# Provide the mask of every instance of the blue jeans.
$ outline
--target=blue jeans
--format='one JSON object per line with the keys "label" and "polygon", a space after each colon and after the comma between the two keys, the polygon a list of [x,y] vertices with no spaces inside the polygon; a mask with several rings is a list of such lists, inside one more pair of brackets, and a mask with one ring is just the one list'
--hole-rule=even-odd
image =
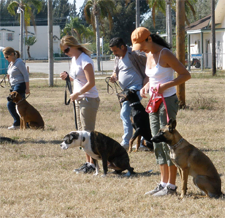
{"label": "blue jeans", "polygon": [[[16,111],[16,106],[15,108],[16,104],[14,102],[8,101],[7,106],[8,109],[10,113],[14,120],[13,125],[15,126],[19,126],[20,124],[20,118]],[[13,86],[12,87],[12,91],[16,91],[23,97],[21,98],[25,98],[25,94],[26,86],[25,81],[24,83],[20,83]]]}
{"label": "blue jeans", "polygon": [[[125,101],[124,103],[123,101],[122,107],[120,113],[120,117],[123,123],[124,133],[123,137],[122,135],[122,140],[121,145],[125,145],[129,144],[129,140],[130,140],[133,134],[133,128],[130,117],[131,115],[131,110],[130,103],[129,101]],[[132,87],[128,89],[140,90],[142,87],[141,85],[140,87],[134,88]],[[140,101],[141,99],[140,92],[138,91],[137,93],[139,97]]]}

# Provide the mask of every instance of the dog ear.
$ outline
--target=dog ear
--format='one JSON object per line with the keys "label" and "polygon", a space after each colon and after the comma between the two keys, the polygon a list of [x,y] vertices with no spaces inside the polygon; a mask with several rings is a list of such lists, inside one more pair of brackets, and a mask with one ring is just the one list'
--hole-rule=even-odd
{"label": "dog ear", "polygon": [[176,127],[176,120],[170,119],[168,124],[169,126],[169,131],[171,134]]}

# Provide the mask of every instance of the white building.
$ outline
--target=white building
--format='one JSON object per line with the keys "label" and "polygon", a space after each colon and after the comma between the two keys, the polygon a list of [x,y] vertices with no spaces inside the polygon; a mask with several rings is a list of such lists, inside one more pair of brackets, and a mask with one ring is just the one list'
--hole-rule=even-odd
{"label": "white building", "polygon": [[[212,45],[211,22],[211,15],[209,15],[193,23],[186,27],[186,31],[188,36],[188,43],[190,58],[197,57],[201,60],[202,65],[202,69],[205,68],[211,68],[212,64]],[[225,69],[225,12],[224,14],[225,8],[225,0],[218,0],[215,10],[215,30],[216,46],[215,44],[216,50],[216,67],[219,69]]]}
{"label": "white building", "polygon": [[[30,46],[30,54],[32,58],[37,59],[48,59],[48,26],[36,26],[36,34],[35,34],[33,26],[28,26],[27,29],[28,30],[27,35],[24,31],[24,37],[28,36],[33,36],[35,35],[37,40],[35,44],[32,46]],[[5,27],[0,26],[0,47],[13,47],[14,49],[19,51],[20,41],[20,26],[3,26]],[[56,54],[60,54],[60,27],[58,26],[53,26],[53,53]],[[24,57],[22,57],[28,59],[27,49],[27,45],[26,47],[24,42],[24,49],[23,47]]]}

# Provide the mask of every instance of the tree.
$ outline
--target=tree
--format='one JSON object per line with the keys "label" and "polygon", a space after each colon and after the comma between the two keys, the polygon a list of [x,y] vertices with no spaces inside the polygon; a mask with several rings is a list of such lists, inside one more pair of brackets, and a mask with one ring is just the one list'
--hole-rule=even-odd
{"label": "tree", "polygon": [[81,39],[85,38],[86,39],[90,37],[90,36],[94,36],[94,32],[88,27],[86,27],[82,24],[80,19],[78,18],[80,17],[70,17],[70,22],[66,24],[65,28],[63,30],[63,35],[69,34],[75,36],[78,40],[80,42],[84,41]]}
{"label": "tree", "polygon": [[25,26],[25,30],[27,30],[27,26],[31,26],[30,25],[31,20],[34,27],[36,33],[36,27],[35,22],[34,15],[32,11],[32,7],[36,8],[38,14],[41,11],[42,7],[42,2],[38,0],[19,0],[17,1],[10,2],[10,3],[7,8],[9,13],[14,16],[16,16],[15,9],[17,9],[19,6],[24,12]]}
{"label": "tree", "polygon": [[107,18],[109,21],[109,29],[113,28],[112,27],[113,20],[112,19],[113,9],[115,8],[115,4],[114,0],[88,0],[84,8],[84,13],[86,21],[91,24],[94,30],[95,33],[96,31],[96,43],[97,57],[97,61],[98,71],[100,71],[100,27],[100,22],[105,18]]}
{"label": "tree", "polygon": [[27,45],[27,49],[28,59],[31,59],[30,50],[30,46],[34,45],[35,44],[37,40],[35,36],[31,36],[33,37],[25,37],[25,45]]}

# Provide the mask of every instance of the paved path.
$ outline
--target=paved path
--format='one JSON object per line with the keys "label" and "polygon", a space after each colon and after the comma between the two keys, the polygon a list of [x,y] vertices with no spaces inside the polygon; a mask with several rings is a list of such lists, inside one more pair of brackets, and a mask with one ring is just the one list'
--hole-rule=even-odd
{"label": "paved path", "polygon": [[[26,66],[29,66],[29,72],[32,73],[44,73],[48,74],[49,69],[48,71],[49,65],[48,67],[48,62],[36,62],[32,63],[28,62],[27,61]],[[70,61],[68,60],[69,61],[59,62],[55,62],[54,65],[54,74],[59,74],[64,71],[66,71],[68,72],[70,68]],[[101,68],[103,68],[103,71],[108,71],[112,72],[114,67],[114,60],[108,60],[110,61],[105,61],[101,62]],[[97,69],[97,65],[96,60],[94,60],[94,64],[95,72],[98,73]]]}

